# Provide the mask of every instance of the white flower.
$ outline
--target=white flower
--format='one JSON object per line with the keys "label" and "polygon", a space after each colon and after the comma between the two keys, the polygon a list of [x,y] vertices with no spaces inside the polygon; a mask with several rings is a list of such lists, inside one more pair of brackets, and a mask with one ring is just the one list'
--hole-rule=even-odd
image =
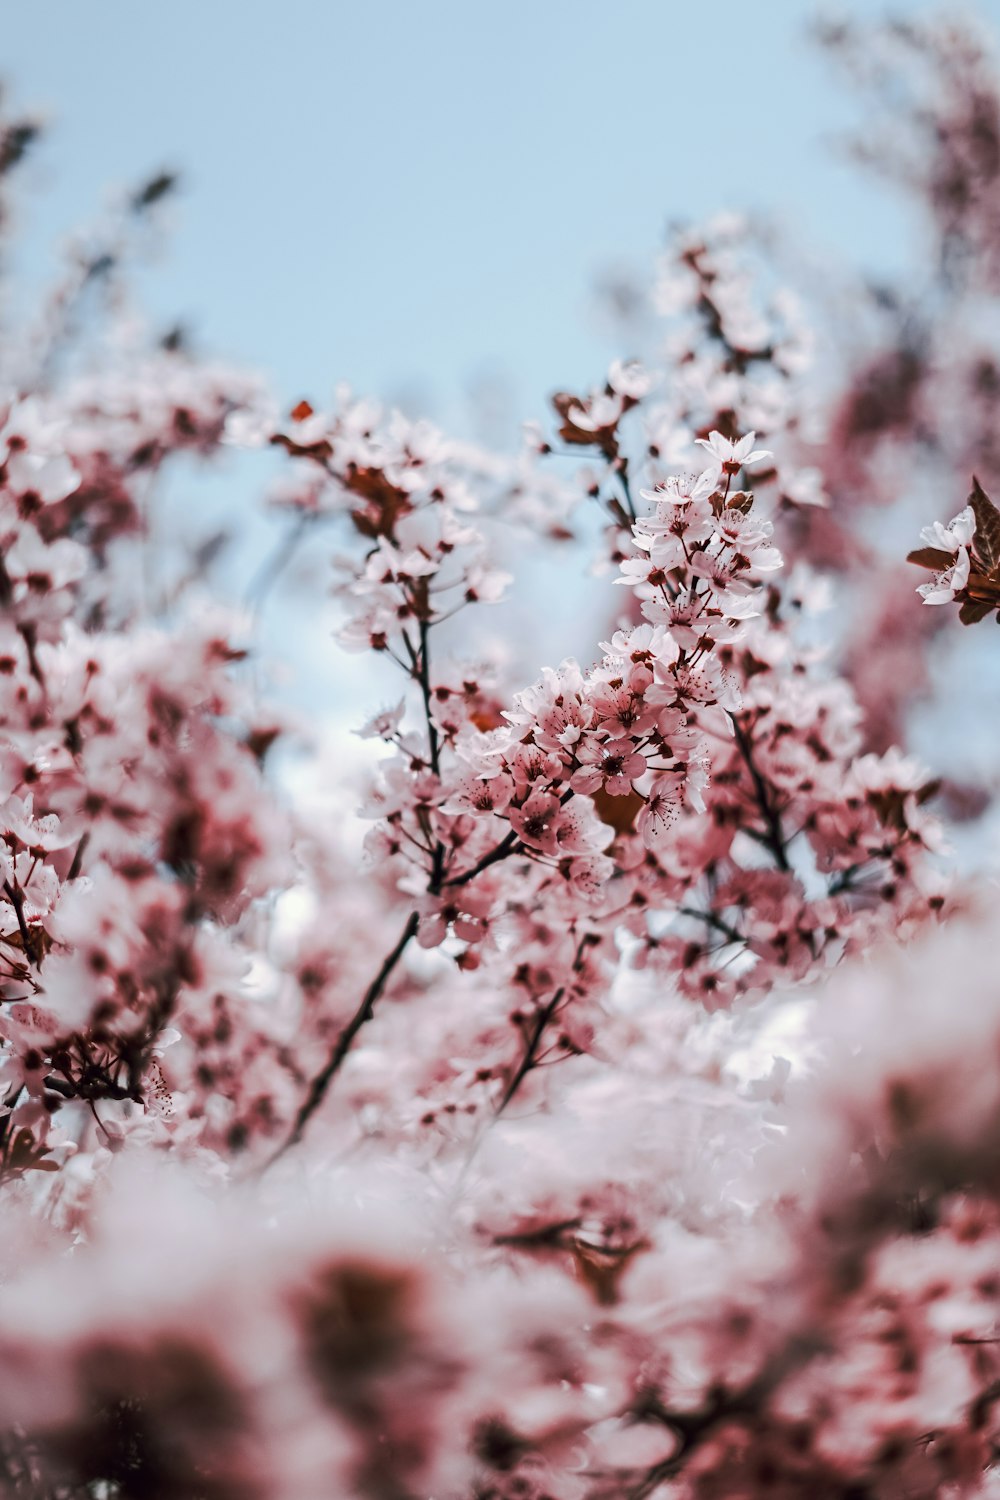
{"label": "white flower", "polygon": [[61,827],[59,818],[53,814],[38,817],[34,815],[33,794],[23,798],[10,796],[0,809],[0,817],[4,831],[26,847],[50,852],[68,846],[75,837],[74,832],[67,832]]}
{"label": "white flower", "polygon": [[[715,471],[709,470],[697,476],[688,474],[668,477],[662,484],[653,489],[641,489],[639,493],[642,498],[657,505],[657,524],[665,530],[673,524],[673,518],[669,516],[667,508],[671,506],[686,506],[710,494],[714,486]],[[649,526],[653,524],[648,518],[643,518],[643,524]]]}
{"label": "white flower", "polygon": [[608,383],[616,393],[639,401],[650,392],[655,383],[655,377],[637,360],[626,361],[616,360],[611,364],[608,376]]}
{"label": "white flower", "polygon": [[383,709],[369,719],[361,729],[353,732],[362,739],[380,738],[387,741],[392,739],[398,731],[405,711],[405,697],[392,707]]}
{"label": "white flower", "polygon": [[715,521],[715,530],[720,539],[729,546],[743,553],[748,554],[768,541],[773,534],[773,524],[754,513],[746,513],[731,507],[722,511]]}
{"label": "white flower", "polygon": [[772,456],[771,451],[754,449],[756,434],[753,430],[734,443],[727,439],[717,431],[713,430],[708,439],[696,439],[697,443],[707,451],[715,462],[717,472],[737,473],[740,469]]}
{"label": "white flower", "polygon": [[870,753],[857,758],[851,768],[852,777],[863,791],[881,792],[893,790],[909,793],[918,792],[927,782],[930,776],[927,769],[916,757],[906,756],[898,747],[894,746],[882,754]]}
{"label": "white flower", "polygon": [[262,407],[241,409],[227,413],[221,441],[230,446],[245,448],[261,448],[268,444],[278,424],[278,415],[276,409]]}
{"label": "white flower", "polygon": [[825,508],[829,506],[829,500],[824,488],[822,472],[818,468],[810,466],[783,475],[783,493],[786,499],[795,505]]}
{"label": "white flower", "polygon": [[918,586],[917,591],[922,597],[925,604],[938,605],[950,603],[956,593],[963,589],[968,581],[970,569],[970,557],[966,547],[961,546],[954,564],[949,568],[940,572],[929,582]]}
{"label": "white flower", "polygon": [[66,456],[59,454],[48,456],[28,451],[17,451],[10,454],[6,464],[8,485],[15,491],[22,493],[34,492],[44,504],[53,504],[65,498],[80,486],[80,476]]}
{"label": "white flower", "polygon": [[[936,520],[931,527],[924,527],[921,532],[921,540],[931,547],[953,554],[958,552],[959,548],[969,546],[975,533],[976,525],[975,516],[971,506],[966,506],[946,527]],[[923,585],[920,592],[929,586]]]}

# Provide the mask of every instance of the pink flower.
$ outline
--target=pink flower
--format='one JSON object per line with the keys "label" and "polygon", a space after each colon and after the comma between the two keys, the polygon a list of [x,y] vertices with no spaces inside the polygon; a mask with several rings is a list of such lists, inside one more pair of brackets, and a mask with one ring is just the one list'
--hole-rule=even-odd
{"label": "pink flower", "polygon": [[647,769],[645,757],[636,750],[630,750],[622,740],[603,740],[591,735],[576,747],[576,755],[579,765],[571,777],[571,786],[578,792],[591,793],[603,785],[610,795],[626,795],[630,793],[634,782],[640,779]]}
{"label": "pink flower", "polygon": [[544,792],[533,792],[521,807],[511,806],[507,812],[511,825],[525,844],[549,855],[557,855],[559,848],[557,835],[563,816],[563,809],[559,798]]}
{"label": "pink flower", "polygon": [[642,693],[635,693],[629,685],[616,686],[598,679],[594,683],[589,696],[598,726],[602,733],[613,739],[637,738],[649,732],[655,722],[655,714]]}
{"label": "pink flower", "polygon": [[675,772],[657,778],[637,819],[637,828],[647,848],[656,849],[667,836],[674,825],[681,811],[683,778]]}
{"label": "pink flower", "polygon": [[606,895],[608,884],[615,872],[614,861],[598,853],[573,857],[566,873],[567,879],[573,891],[578,893],[586,902],[595,902],[600,900]]}
{"label": "pink flower", "polygon": [[510,801],[514,791],[513,779],[503,771],[492,776],[482,777],[470,773],[461,778],[453,787],[448,797],[442,804],[442,811],[449,813],[503,813]]}
{"label": "pink flower", "polygon": [[418,900],[416,908],[419,915],[417,941],[421,947],[428,949],[438,946],[447,938],[449,931],[464,942],[475,943],[482,941],[487,931],[487,918],[492,902],[492,896],[478,893],[469,886],[461,889],[455,888],[440,895],[425,895]]}

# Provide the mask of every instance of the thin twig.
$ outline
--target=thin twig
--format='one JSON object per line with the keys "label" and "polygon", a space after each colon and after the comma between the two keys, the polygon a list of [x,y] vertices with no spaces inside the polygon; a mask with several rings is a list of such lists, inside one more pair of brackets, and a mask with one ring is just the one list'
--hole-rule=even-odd
{"label": "thin twig", "polygon": [[780,870],[790,873],[791,867],[787,854],[786,843],[778,809],[773,805],[768,788],[754,760],[752,740],[736,716],[732,714],[731,719],[737,744],[752,781],[756,800],[766,828],[767,844]]}
{"label": "thin twig", "polygon": [[23,622],[16,627],[24,643],[28,659],[30,674],[44,691],[45,687],[45,680],[37,654],[37,633],[34,624],[30,622]]}
{"label": "thin twig", "polygon": [[499,1117],[515,1096],[525,1078],[536,1066],[538,1048],[547,1027],[555,1014],[565,995],[565,987],[559,987],[548,1004],[537,1011],[531,1027],[522,1057],[495,1109],[494,1119]]}
{"label": "thin twig", "polygon": [[617,472],[625,498],[630,522],[635,523],[637,517],[628,476],[628,465],[626,459],[621,459],[621,468]]}
{"label": "thin twig", "polygon": [[20,889],[5,879],[3,889],[14,909],[26,958],[39,970],[42,961],[40,949],[36,944],[34,935],[30,931],[24,911],[24,897]]}
{"label": "thin twig", "polygon": [[83,857],[90,840],[91,835],[89,830],[85,830],[78,843],[67,876],[67,881],[75,881],[81,873]]}
{"label": "thin twig", "polygon": [[713,912],[709,911],[701,911],[694,908],[680,907],[677,913],[700,921],[724,935],[730,942],[744,944],[747,939],[737,929]]}
{"label": "thin twig", "polygon": [[246,591],[245,604],[256,611],[261,609],[268,594],[284,569],[291,561],[301,541],[317,518],[313,512],[302,512],[269,556],[264,561]]}
{"label": "thin twig", "polygon": [[524,851],[524,846],[520,844],[517,834],[512,828],[502,841],[467,870],[444,881],[443,885],[447,887],[460,886],[466,884],[491,865],[504,859],[509,855]]}
{"label": "thin twig", "polygon": [[311,1082],[307,1096],[299,1110],[292,1130],[287,1138],[270,1159],[268,1165],[302,1140],[307,1123],[323,1102],[330,1085],[342,1066],[353,1043],[362,1026],[372,1018],[375,1005],[398,962],[417,930],[419,918],[415,910],[409,916],[397,942],[386,956],[377,974],[367,989],[360,1005],[339,1035],[327,1062]]}

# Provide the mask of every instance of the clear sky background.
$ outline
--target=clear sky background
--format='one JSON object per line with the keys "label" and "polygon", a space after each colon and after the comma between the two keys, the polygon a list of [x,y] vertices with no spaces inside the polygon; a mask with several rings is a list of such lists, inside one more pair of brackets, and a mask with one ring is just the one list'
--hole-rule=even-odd
{"label": "clear sky background", "polygon": [[[648,268],[669,218],[697,218],[725,208],[764,209],[790,224],[807,247],[874,267],[897,265],[906,250],[907,226],[899,207],[838,157],[834,138],[856,117],[851,101],[804,33],[817,8],[806,0],[503,0],[169,0],[6,0],[0,6],[0,69],[20,104],[41,107],[51,120],[51,136],[31,174],[20,266],[28,280],[41,274],[59,234],[92,217],[110,189],[137,182],[161,166],[177,167],[185,179],[169,253],[143,280],[146,304],[166,323],[180,316],[209,351],[248,362],[268,375],[283,400],[308,394],[323,401],[338,380],[383,397],[409,396],[441,421],[462,426],[469,386],[500,375],[520,416],[537,414],[548,390],[598,378],[612,349],[593,306],[592,286],[611,267]],[[836,13],[876,17],[882,7],[854,0]],[[1000,0],[986,0],[977,11],[1000,23]],[[911,15],[930,7],[903,0],[894,13]]]}

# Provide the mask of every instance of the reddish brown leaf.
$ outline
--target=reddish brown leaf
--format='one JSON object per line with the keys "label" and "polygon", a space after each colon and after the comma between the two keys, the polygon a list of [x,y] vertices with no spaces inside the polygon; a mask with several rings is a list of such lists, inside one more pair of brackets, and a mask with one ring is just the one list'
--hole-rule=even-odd
{"label": "reddish brown leaf", "polygon": [[954,561],[954,556],[940,549],[927,546],[912,551],[907,554],[907,561],[933,571],[941,571],[950,567]]}
{"label": "reddish brown leaf", "polygon": [[291,456],[305,456],[320,460],[329,458],[332,453],[332,446],[328,439],[321,439],[314,443],[303,445],[295,442],[285,434],[277,433],[270,438],[271,445],[284,447]]}
{"label": "reddish brown leaf", "polygon": [[1000,512],[980,485],[978,479],[973,475],[973,488],[968,498],[968,503],[973,510],[976,520],[976,529],[973,542],[976,551],[983,562],[987,572],[993,572],[1000,560]]}
{"label": "reddish brown leaf", "polygon": [[995,607],[991,602],[977,601],[969,599],[962,603],[959,613],[960,622],[966,625],[974,624],[982,620]]}
{"label": "reddish brown leaf", "polygon": [[967,597],[977,602],[984,602],[989,607],[1000,607],[1000,581],[990,578],[973,568],[965,589],[962,593],[962,597]]}

